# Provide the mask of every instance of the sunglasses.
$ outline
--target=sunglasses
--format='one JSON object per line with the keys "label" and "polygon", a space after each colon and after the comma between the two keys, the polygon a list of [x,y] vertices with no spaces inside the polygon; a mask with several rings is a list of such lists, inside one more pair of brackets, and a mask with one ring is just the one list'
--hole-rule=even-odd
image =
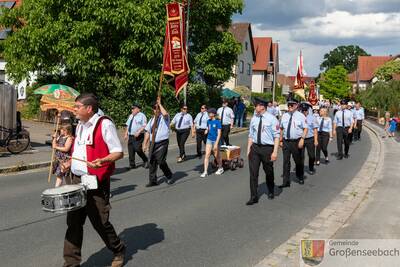
{"label": "sunglasses", "polygon": [[288,104],[288,107],[294,107],[296,105],[294,104]]}

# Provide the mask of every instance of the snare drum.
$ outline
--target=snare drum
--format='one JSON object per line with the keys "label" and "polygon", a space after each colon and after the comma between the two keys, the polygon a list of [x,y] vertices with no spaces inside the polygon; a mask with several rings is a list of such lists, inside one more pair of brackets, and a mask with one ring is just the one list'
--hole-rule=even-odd
{"label": "snare drum", "polygon": [[81,208],[86,205],[86,191],[84,185],[66,185],[55,188],[47,189],[42,193],[41,197],[42,209],[47,212],[59,213],[63,213]]}

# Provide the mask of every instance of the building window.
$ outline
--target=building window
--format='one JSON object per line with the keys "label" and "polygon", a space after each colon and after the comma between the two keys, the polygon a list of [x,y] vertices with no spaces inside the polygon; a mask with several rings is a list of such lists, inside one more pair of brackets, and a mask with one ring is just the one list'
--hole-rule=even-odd
{"label": "building window", "polygon": [[239,63],[239,69],[240,73],[243,73],[244,71],[244,61],[241,60]]}
{"label": "building window", "polygon": [[251,75],[251,65],[249,64],[247,64],[247,74],[250,75]]}
{"label": "building window", "polygon": [[248,48],[248,42],[245,42],[245,49],[247,52]]}

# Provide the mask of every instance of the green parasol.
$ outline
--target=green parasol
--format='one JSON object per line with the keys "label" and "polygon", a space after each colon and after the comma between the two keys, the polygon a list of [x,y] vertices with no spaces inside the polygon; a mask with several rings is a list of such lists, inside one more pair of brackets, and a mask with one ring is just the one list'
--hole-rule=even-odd
{"label": "green parasol", "polygon": [[236,98],[240,97],[241,95],[227,88],[226,88],[222,90],[221,95],[222,97],[227,99]]}

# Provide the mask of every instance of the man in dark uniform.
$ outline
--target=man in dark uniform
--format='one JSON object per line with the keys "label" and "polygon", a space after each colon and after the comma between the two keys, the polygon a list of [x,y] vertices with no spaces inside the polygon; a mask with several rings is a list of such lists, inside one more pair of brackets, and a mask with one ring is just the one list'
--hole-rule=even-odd
{"label": "man in dark uniform", "polygon": [[287,100],[288,110],[282,117],[280,126],[281,130],[280,135],[280,145],[283,151],[283,182],[280,188],[290,187],[290,162],[292,155],[296,165],[296,174],[299,184],[304,184],[304,162],[302,158],[302,150],[304,146],[304,141],[308,131],[308,127],[306,122],[306,118],[301,112],[297,111],[298,101],[292,97]]}
{"label": "man in dark uniform", "polygon": [[[170,124],[175,126],[177,141],[177,142],[179,149],[179,157],[177,158],[177,162],[179,163],[183,162],[186,158],[185,149],[185,144],[190,134],[193,124],[193,120],[192,116],[188,113],[188,109],[187,105],[183,104],[181,106],[181,112],[177,113]],[[192,136],[194,139],[194,135],[192,132]]]}
{"label": "man in dark uniform", "polygon": [[247,152],[249,161],[250,177],[250,189],[251,195],[250,199],[245,205],[252,205],[258,202],[258,180],[260,164],[262,163],[264,171],[266,175],[266,182],[268,189],[268,199],[274,199],[274,174],[273,163],[277,158],[279,143],[279,122],[273,115],[266,111],[267,106],[267,102],[261,99],[257,98],[255,100],[255,110],[256,114],[252,119],[250,123],[248,143]]}
{"label": "man in dark uniform", "polygon": [[[341,100],[340,102],[341,106],[341,110],[337,111],[334,118],[333,123],[333,135],[337,137],[337,144],[338,150],[337,159],[342,161],[343,157],[347,158],[350,156],[348,155],[350,142],[349,137],[349,133],[352,133],[353,125],[354,124],[353,113],[347,109],[347,100]],[[343,142],[345,147],[344,152],[344,156],[343,153]]]}
{"label": "man in dark uniform", "polygon": [[160,98],[158,98],[156,103],[153,106],[153,110],[154,116],[148,123],[145,129],[146,130],[145,137],[143,144],[143,150],[147,151],[150,142],[149,157],[150,164],[149,173],[149,182],[146,187],[158,186],[157,175],[157,170],[159,165],[167,180],[167,184],[173,184],[172,173],[166,161],[167,157],[168,148],[169,142],[169,131],[170,133],[169,124],[170,118],[168,113],[165,109],[161,104]]}

